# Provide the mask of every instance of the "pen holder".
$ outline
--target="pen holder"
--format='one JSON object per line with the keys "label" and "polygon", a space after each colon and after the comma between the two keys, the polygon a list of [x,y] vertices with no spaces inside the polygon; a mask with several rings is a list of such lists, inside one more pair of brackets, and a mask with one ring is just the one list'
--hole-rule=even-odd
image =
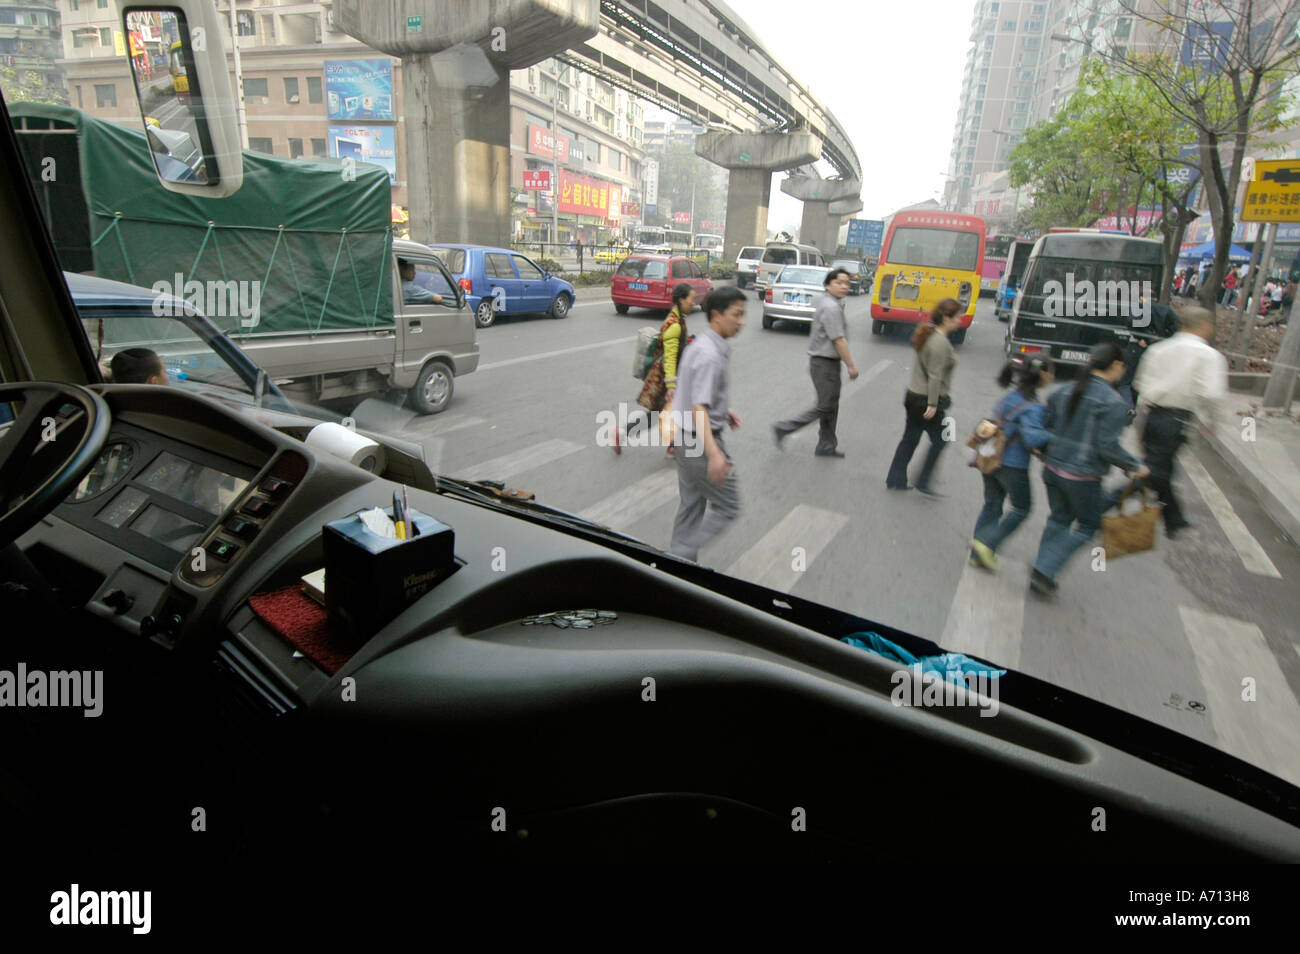
{"label": "pen holder", "polygon": [[356,641],[363,641],[371,637],[393,618],[456,570],[453,529],[428,515],[410,509],[406,518],[420,533],[402,540],[382,536],[367,529],[357,514],[324,525],[322,538],[326,565],[325,594],[328,612]]}

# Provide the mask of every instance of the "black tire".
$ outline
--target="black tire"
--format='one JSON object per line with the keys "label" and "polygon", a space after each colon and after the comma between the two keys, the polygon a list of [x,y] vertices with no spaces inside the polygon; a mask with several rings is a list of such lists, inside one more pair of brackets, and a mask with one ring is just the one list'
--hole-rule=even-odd
{"label": "black tire", "polygon": [[880,335],[884,333],[887,324],[883,321],[878,319],[873,319],[872,324],[872,333],[876,335]]}
{"label": "black tire", "polygon": [[950,343],[955,346],[961,344],[965,341],[967,329],[963,328],[959,328],[951,332],[949,336]]}
{"label": "black tire", "polygon": [[764,329],[772,329],[774,322],[774,320],[769,316],[764,315],[762,319],[762,325]]}
{"label": "black tire", "polygon": [[454,391],[454,374],[449,365],[440,360],[432,360],[425,365],[410,392],[411,404],[418,413],[427,415],[439,413],[447,407]]}
{"label": "black tire", "polygon": [[615,306],[616,313],[620,315],[625,315],[629,312],[630,306],[626,304],[622,304],[616,303]]}
{"label": "black tire", "polygon": [[490,298],[483,298],[477,307],[475,313],[475,322],[478,328],[486,328],[491,326],[495,322],[496,312],[493,300]]}
{"label": "black tire", "polygon": [[556,319],[562,319],[568,316],[571,303],[570,297],[566,293],[560,292],[555,298],[548,312],[550,316]]}

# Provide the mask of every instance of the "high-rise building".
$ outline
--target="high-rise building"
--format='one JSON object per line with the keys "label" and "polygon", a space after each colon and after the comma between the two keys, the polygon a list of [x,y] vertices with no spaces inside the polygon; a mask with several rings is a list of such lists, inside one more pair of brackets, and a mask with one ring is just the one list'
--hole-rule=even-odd
{"label": "high-rise building", "polygon": [[31,98],[39,101],[67,103],[66,87],[58,61],[62,55],[60,15],[57,0],[22,0],[22,2],[0,2],[0,68],[14,71],[14,85]]}

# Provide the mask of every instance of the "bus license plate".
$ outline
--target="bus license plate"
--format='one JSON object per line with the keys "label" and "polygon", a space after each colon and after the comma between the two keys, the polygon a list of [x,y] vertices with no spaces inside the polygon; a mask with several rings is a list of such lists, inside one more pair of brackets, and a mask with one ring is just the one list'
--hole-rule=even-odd
{"label": "bus license plate", "polygon": [[628,286],[630,290],[648,290],[649,286],[648,283],[634,282],[630,282]]}
{"label": "bus license plate", "polygon": [[917,300],[919,296],[919,286],[915,285],[901,284],[896,286],[893,296],[896,299]]}
{"label": "bus license plate", "polygon": [[1061,354],[1062,360],[1069,361],[1074,361],[1086,363],[1090,356],[1088,351],[1068,350],[1063,350]]}

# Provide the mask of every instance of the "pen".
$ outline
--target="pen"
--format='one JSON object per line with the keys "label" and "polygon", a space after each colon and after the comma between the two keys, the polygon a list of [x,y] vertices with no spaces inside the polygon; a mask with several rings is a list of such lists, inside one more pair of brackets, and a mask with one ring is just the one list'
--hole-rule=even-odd
{"label": "pen", "polygon": [[404,518],[404,512],[402,508],[402,503],[398,493],[394,490],[393,497],[393,509],[396,534],[398,540],[406,540]]}
{"label": "pen", "polygon": [[403,515],[406,524],[407,538],[418,535],[418,528],[411,518],[406,486],[404,484],[401,491],[402,495]]}

